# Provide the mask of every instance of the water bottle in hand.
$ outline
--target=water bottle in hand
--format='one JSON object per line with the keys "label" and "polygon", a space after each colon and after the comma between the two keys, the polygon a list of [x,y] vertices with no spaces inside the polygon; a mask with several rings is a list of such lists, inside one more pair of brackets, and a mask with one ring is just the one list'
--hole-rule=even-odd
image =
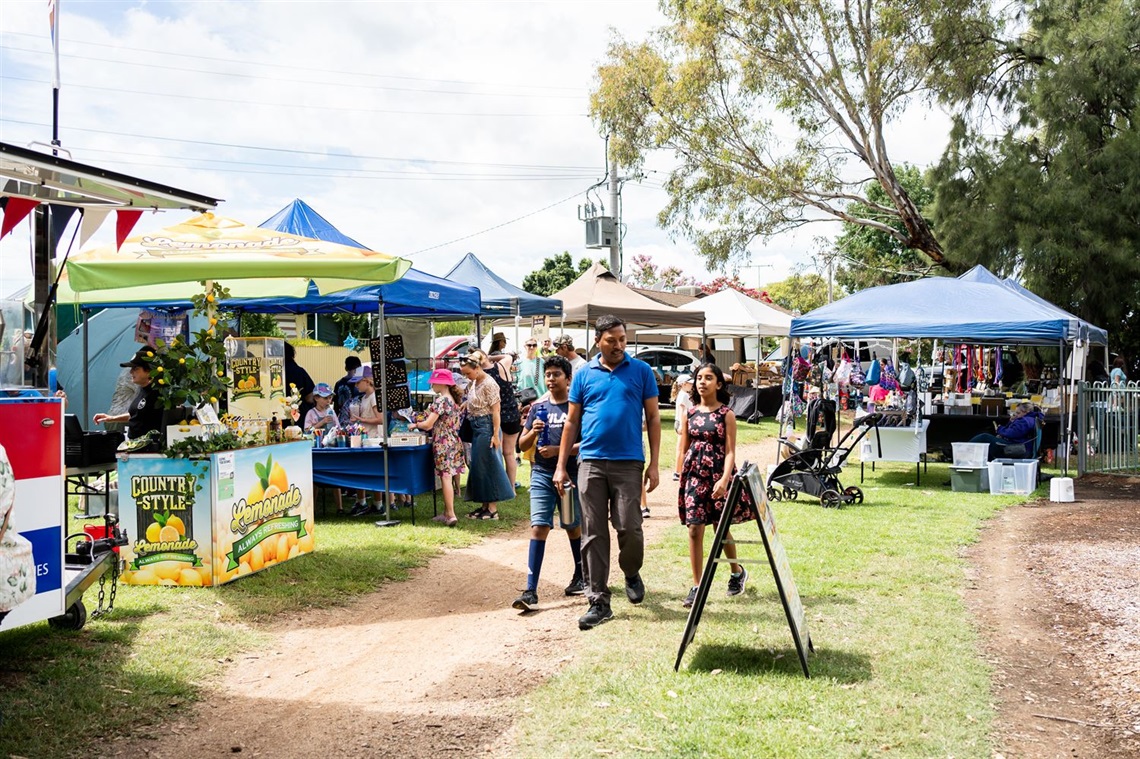
{"label": "water bottle in hand", "polygon": [[540,406],[535,412],[535,416],[536,420],[543,422],[543,426],[539,433],[537,443],[539,448],[549,445],[548,414],[548,410],[546,406]]}

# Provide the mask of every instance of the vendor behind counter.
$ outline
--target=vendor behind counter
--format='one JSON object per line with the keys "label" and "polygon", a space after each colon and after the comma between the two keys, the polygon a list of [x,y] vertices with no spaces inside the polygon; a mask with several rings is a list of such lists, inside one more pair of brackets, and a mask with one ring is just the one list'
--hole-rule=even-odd
{"label": "vendor behind counter", "polygon": [[129,361],[119,364],[124,368],[130,368],[130,376],[132,383],[139,387],[126,413],[115,415],[100,413],[94,415],[93,420],[96,425],[110,422],[127,422],[126,432],[129,439],[137,439],[152,431],[162,432],[163,411],[159,404],[158,389],[151,378],[153,350],[145,348],[138,351]]}

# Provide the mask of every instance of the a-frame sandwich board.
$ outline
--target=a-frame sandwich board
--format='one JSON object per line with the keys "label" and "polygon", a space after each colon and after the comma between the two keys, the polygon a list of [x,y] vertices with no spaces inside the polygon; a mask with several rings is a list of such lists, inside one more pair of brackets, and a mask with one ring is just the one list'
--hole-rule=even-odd
{"label": "a-frame sandwich board", "polygon": [[[722,556],[734,511],[747,487],[757,510],[757,521],[762,541],[733,539],[733,545],[755,545],[763,543],[792,634],[805,677],[811,678],[806,655],[814,650],[803,609],[786,554],[777,530],[773,513],[769,508],[762,475],[755,465],[745,462],[730,484],[724,508],[713,539],[694,603],[690,611],[675,663],[674,670],[678,670],[687,647],[693,641],[719,563],[727,563],[731,560]],[[740,558],[738,554],[736,564],[763,563],[763,559]]]}

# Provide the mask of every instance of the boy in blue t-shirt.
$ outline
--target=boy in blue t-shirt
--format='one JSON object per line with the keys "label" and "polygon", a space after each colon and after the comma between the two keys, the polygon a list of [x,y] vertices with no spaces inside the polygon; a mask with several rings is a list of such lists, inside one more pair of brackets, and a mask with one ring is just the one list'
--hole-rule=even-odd
{"label": "boy in blue t-shirt", "polygon": [[[538,603],[537,588],[547,537],[553,526],[553,516],[559,505],[559,494],[553,483],[553,476],[557,466],[563,426],[569,411],[569,391],[572,369],[566,358],[556,355],[545,359],[543,366],[548,395],[533,404],[525,423],[519,443],[522,450],[529,450],[545,434],[544,444],[537,447],[531,470],[530,500],[531,534],[528,556],[528,573],[526,590],[512,603],[513,608],[525,611],[533,610]],[[576,458],[567,464],[568,475],[575,486],[571,492],[574,506],[572,520],[568,523],[559,515],[560,523],[568,536],[575,567],[573,578],[565,589],[566,596],[583,595],[585,591],[582,569],[581,546],[581,511],[576,487],[577,467]],[[576,444],[571,454],[576,457]],[[540,418],[544,413],[546,422]]]}

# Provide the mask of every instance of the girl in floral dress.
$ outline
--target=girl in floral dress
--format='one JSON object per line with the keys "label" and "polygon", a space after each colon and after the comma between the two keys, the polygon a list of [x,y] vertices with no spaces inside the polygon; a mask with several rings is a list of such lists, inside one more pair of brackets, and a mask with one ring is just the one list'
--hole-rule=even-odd
{"label": "girl in floral dress", "polygon": [[[724,507],[729,484],[736,472],[735,459],[736,425],[735,415],[727,405],[729,398],[722,370],[714,364],[705,363],[697,370],[692,394],[693,406],[688,412],[686,423],[682,426],[679,447],[684,454],[678,500],[680,520],[689,530],[689,550],[693,584],[683,603],[685,609],[692,606],[696,596],[703,568],[703,540],[706,525],[717,525]],[[737,596],[744,592],[748,575],[746,570],[734,561],[737,556],[730,532],[724,547],[724,554],[732,561],[727,596]],[[733,524],[757,519],[757,513],[748,490],[744,489],[732,517]]]}
{"label": "girl in floral dress", "polygon": [[414,429],[431,431],[436,475],[440,478],[444,499],[444,513],[432,518],[453,528],[458,521],[454,511],[455,479],[465,471],[464,451],[458,433],[461,422],[460,404],[462,396],[450,371],[442,368],[433,371],[428,381],[436,397],[430,407],[426,419],[408,426]]}

